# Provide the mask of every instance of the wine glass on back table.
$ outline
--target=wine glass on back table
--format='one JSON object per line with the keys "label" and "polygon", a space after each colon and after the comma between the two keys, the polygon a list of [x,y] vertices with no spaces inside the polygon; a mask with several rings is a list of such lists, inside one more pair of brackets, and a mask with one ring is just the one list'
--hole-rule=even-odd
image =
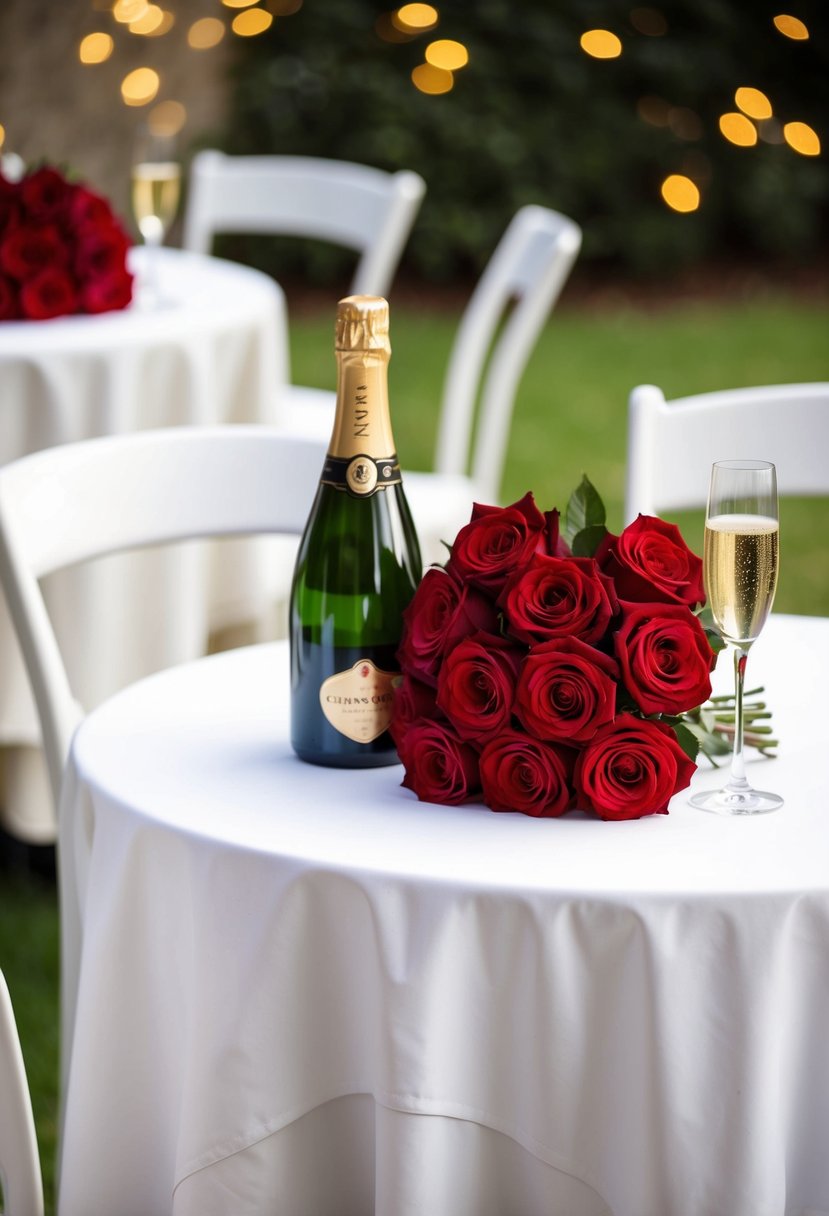
{"label": "wine glass on back table", "polygon": [[775,466],[767,462],[744,460],[715,462],[712,469],[704,538],[704,576],[706,595],[717,629],[734,654],[736,699],[734,741],[729,783],[720,791],[696,794],[690,801],[695,807],[723,814],[756,814],[778,809],[784,801],[778,795],[754,790],[746,779],[743,752],[743,696],[745,671],[749,649],[758,637],[772,607],[778,575],[778,504]]}
{"label": "wine glass on back table", "polygon": [[140,134],[136,142],[132,171],[132,205],[137,225],[146,247],[145,285],[152,300],[157,303],[160,298],[158,283],[157,250],[161,246],[178,209],[181,183],[181,168],[178,158],[175,138],[171,135],[160,135],[150,131]]}

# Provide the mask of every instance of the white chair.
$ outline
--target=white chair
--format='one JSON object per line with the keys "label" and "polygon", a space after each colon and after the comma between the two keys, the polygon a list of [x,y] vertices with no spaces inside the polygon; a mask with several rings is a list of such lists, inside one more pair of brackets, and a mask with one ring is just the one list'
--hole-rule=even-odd
{"label": "white chair", "polygon": [[319,238],[356,251],[359,257],[350,293],[386,296],[427,187],[420,175],[406,170],[390,173],[365,165],[321,158],[284,156],[229,156],[213,149],[198,153],[192,161],[183,231],[183,247],[196,252],[209,253],[216,233],[266,233]]}
{"label": "white chair", "polygon": [[[424,563],[446,559],[444,540],[450,541],[469,517],[473,502],[497,503],[506,453],[511,417],[520,380],[541,331],[579,253],[582,230],[563,214],[530,204],[517,212],[498,244],[479,281],[461,319],[445,376],[433,472],[405,472],[404,485],[419,536]],[[335,394],[319,391],[305,397],[301,413],[293,413],[288,426],[296,433],[330,436]]]}
{"label": "white chair", "polygon": [[629,398],[625,522],[631,522],[639,513],[654,514],[705,506],[711,466],[717,460],[743,457],[769,460],[776,464],[780,494],[811,497],[829,495],[829,382],[745,388],[705,393],[666,401],[662,390],[652,385],[640,385],[632,391]]}
{"label": "white chair", "polygon": [[45,450],[0,467],[0,576],[29,675],[38,712],[54,802],[57,807],[64,764],[73,731],[84,712],[74,698],[38,582],[46,574],[90,558],[127,549],[191,538],[265,533],[298,535],[303,529],[319,479],[326,448],[319,441],[281,435],[273,427],[229,426],[168,428],[95,439]]}
{"label": "white chair", "polygon": [[41,1172],[30,1095],[15,1018],[5,978],[0,970],[0,1176],[2,1203],[0,1209],[9,1216],[42,1216],[44,1208]]}
{"label": "white chair", "polygon": [[[230,426],[169,428],[99,438],[41,451],[0,467],[0,576],[33,689],[56,814],[71,737],[84,712],[74,696],[37,579],[50,572],[107,553],[191,538],[262,534],[301,534],[308,516],[324,459],[326,446],[315,440],[284,436],[268,426]],[[72,848],[59,850],[62,933],[62,1072],[65,1083],[69,1061],[81,944],[81,908],[87,848],[84,824],[72,824]]]}

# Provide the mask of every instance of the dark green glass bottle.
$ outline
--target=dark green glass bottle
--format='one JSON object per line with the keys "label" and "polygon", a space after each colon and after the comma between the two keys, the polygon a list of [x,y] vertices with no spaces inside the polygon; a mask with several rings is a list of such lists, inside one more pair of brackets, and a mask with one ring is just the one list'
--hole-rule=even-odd
{"label": "dark green glass bottle", "polygon": [[395,655],[401,638],[402,616],[422,575],[419,546],[403,488],[389,418],[387,370],[390,355],[387,302],[378,297],[352,296],[339,302],[336,327],[337,399],[334,426],[320,483],[299,549],[292,587],[290,617],[291,671],[291,741],[299,758],[316,764],[345,767],[367,767],[396,763],[397,755],[388,727],[398,666]]}

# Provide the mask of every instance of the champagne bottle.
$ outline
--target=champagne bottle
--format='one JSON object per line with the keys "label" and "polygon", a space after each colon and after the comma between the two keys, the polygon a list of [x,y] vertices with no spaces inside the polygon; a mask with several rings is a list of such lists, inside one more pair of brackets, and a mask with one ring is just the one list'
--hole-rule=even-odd
{"label": "champagne bottle", "polygon": [[412,597],[422,572],[419,546],[402,485],[389,416],[387,370],[390,355],[387,301],[371,296],[351,296],[339,302],[336,322],[337,394],[333,431],[315,500],[299,548],[292,587],[290,617],[291,659],[291,732],[293,749],[301,759],[316,764],[344,767],[368,767],[395,763],[398,757],[388,729],[399,668],[396,657],[402,629],[402,614]]}

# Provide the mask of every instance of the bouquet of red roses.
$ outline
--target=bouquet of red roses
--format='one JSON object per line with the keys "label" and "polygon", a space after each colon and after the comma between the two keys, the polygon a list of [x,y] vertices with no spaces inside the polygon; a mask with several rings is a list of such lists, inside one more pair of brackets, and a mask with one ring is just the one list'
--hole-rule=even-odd
{"label": "bouquet of red roses", "polygon": [[701,560],[688,549],[676,525],[641,515],[618,536],[607,531],[602,501],[586,477],[567,505],[562,536],[558,511],[539,512],[531,493],[507,508],[475,505],[470,522],[457,535],[446,566],[428,569],[407,611],[399,657],[403,677],[396,695],[392,731],[406,772],[403,784],[425,801],[453,804],[477,797],[494,810],[549,817],[577,807],[613,821],[666,813],[670,798],[690,783],[699,741],[684,719],[711,696],[710,674],[716,660],[714,641],[695,611],[705,602]]}
{"label": "bouquet of red roses", "polygon": [[70,183],[54,168],[42,167],[13,182],[0,174],[0,320],[28,319],[39,320],[74,313],[98,313],[127,307],[132,297],[132,276],[126,268],[126,254],[131,242],[106,200],[83,185]]}

